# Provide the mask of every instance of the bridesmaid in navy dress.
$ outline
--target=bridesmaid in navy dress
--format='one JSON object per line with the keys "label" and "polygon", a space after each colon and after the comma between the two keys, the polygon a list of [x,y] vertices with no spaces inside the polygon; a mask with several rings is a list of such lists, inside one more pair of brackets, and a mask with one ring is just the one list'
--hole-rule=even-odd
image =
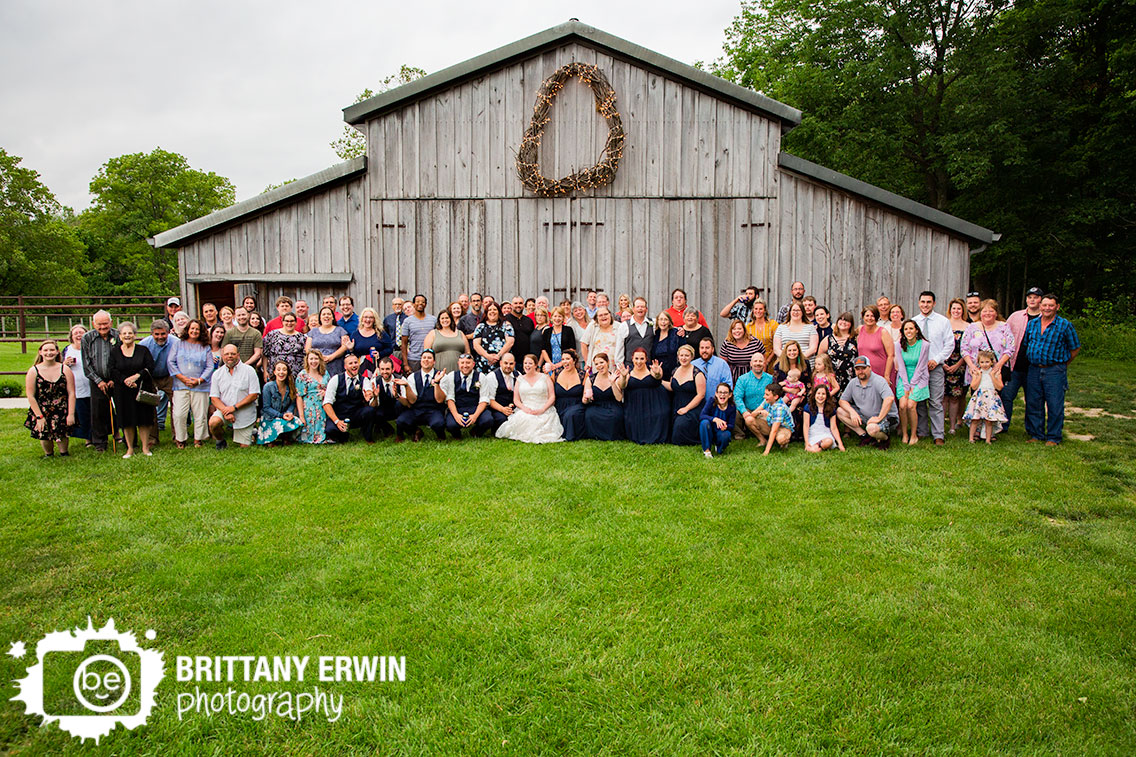
{"label": "bridesmaid in navy dress", "polygon": [[606,441],[621,440],[625,438],[624,429],[623,395],[617,379],[610,372],[610,362],[606,353],[599,353],[593,357],[593,374],[586,375],[585,380],[583,400],[585,404],[585,423],[587,438]]}
{"label": "bridesmaid in navy dress", "polygon": [[699,428],[700,412],[706,393],[705,376],[702,371],[691,364],[695,356],[694,349],[685,344],[680,346],[677,353],[678,365],[670,380],[664,380],[663,385],[671,394],[671,409],[673,417],[670,438],[672,445],[693,445],[700,444]]}
{"label": "bridesmaid in navy dress", "polygon": [[555,406],[563,428],[563,438],[567,441],[575,441],[586,437],[585,410],[583,403],[584,386],[579,372],[576,367],[578,357],[574,349],[563,350],[558,375],[554,382]]}
{"label": "bridesmaid in navy dress", "polygon": [[633,352],[631,371],[624,367],[620,370],[620,382],[625,398],[625,431],[628,439],[639,444],[662,444],[668,441],[671,413],[669,397],[661,382],[663,371],[657,359],[647,366],[647,353],[642,347]]}

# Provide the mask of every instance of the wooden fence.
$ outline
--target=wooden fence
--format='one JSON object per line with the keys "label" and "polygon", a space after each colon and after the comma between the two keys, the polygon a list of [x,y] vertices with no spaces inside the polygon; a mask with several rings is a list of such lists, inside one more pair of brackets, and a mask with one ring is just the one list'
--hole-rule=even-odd
{"label": "wooden fence", "polygon": [[[80,323],[91,329],[93,314],[99,310],[106,310],[111,313],[114,322],[133,320],[142,331],[147,328],[150,320],[164,316],[165,297],[112,296],[96,298],[85,296],[19,296],[0,296],[0,344],[19,343],[23,354],[28,353],[28,343],[35,345],[43,340],[52,338],[66,342],[71,326]],[[7,371],[0,375],[23,375],[23,373]]]}

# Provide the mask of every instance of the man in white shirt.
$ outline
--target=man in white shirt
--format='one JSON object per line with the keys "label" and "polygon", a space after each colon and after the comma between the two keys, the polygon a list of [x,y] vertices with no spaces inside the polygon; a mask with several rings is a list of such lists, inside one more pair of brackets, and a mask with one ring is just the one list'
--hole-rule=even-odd
{"label": "man in white shirt", "polygon": [[435,398],[440,403],[444,403],[447,409],[445,420],[447,429],[453,438],[461,438],[461,430],[467,430],[472,436],[479,437],[492,428],[492,416],[486,411],[492,397],[490,383],[483,380],[484,376],[474,368],[474,361],[471,354],[466,353],[459,356],[458,371],[445,374],[435,388]]}
{"label": "man in white shirt", "polygon": [[348,352],[344,358],[344,373],[332,376],[329,380],[323,399],[323,407],[328,419],[325,428],[328,438],[338,443],[347,442],[350,427],[359,427],[367,443],[373,443],[373,435],[377,410],[369,404],[367,397],[374,390],[370,378],[363,378],[359,372],[360,362],[358,356]]}
{"label": "man in white shirt", "polygon": [[653,321],[647,317],[648,305],[644,297],[636,297],[633,302],[631,319],[621,324],[625,329],[624,342],[624,364],[630,367],[630,357],[638,347],[645,349],[650,357],[656,340]]}
{"label": "man in white shirt", "polygon": [[255,369],[241,361],[236,344],[227,344],[222,349],[223,366],[212,373],[210,396],[214,411],[209,421],[209,429],[219,451],[227,446],[224,436],[226,425],[233,427],[233,442],[242,447],[249,447],[252,443],[257,414],[257,403],[260,391],[260,382]]}
{"label": "man in white shirt", "polygon": [[402,407],[399,400],[404,393],[405,381],[400,385],[395,380],[393,373],[393,360],[388,356],[380,359],[375,377],[364,380],[364,398],[376,410],[374,426],[381,436],[386,436],[393,431],[392,424],[396,419]]}
{"label": "man in white shirt", "polygon": [[944,444],[944,426],[943,403],[945,384],[945,376],[943,364],[952,354],[954,346],[954,338],[949,319],[934,311],[936,299],[932,291],[925,291],[920,294],[918,303],[920,312],[911,319],[918,325],[929,346],[928,363],[930,396],[928,403],[918,403],[918,421],[917,432],[920,437],[928,437],[928,424],[935,443],[938,447]]}

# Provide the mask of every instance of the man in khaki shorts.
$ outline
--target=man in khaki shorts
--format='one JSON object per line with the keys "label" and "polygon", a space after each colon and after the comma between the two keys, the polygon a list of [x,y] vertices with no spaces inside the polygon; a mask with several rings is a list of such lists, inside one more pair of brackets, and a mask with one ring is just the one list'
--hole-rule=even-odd
{"label": "man in khaki shorts", "polygon": [[210,433],[216,441],[216,449],[223,450],[227,445],[224,437],[226,426],[232,427],[234,443],[246,448],[252,444],[257,415],[257,402],[260,390],[259,379],[255,370],[241,360],[236,344],[227,344],[222,349],[221,357],[224,365],[213,373],[210,396],[214,411],[209,421]]}

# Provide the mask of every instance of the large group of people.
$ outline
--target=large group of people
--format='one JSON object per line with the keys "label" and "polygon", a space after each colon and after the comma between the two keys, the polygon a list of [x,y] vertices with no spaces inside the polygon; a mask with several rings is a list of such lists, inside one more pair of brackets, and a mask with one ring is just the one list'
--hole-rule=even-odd
{"label": "large group of people", "polygon": [[48,456],[68,456],[71,437],[98,451],[123,443],[125,458],[152,455],[169,420],[175,447],[228,446],[347,443],[356,431],[367,443],[388,435],[396,441],[491,436],[531,443],[596,440],[700,446],[706,458],[725,453],[731,442],[755,436],[764,455],[799,441],[807,452],[845,451],[847,442],[887,449],[894,437],[909,446],[928,438],[936,447],[963,428],[968,441],[993,443],[1009,425],[1016,395],[1024,388],[1027,440],[1052,445],[1061,443],[1068,366],[1081,348],[1073,325],[1060,315],[1057,296],[1028,289],[1025,308],[1003,317],[997,302],[973,292],[949,301],[941,313],[935,292],[923,291],[909,310],[885,296],[854,313],[831,311],[796,281],[775,319],[756,287],[748,287],[719,310],[725,336],[717,343],[704,314],[676,287],[669,306],[652,317],[645,298],[588,291],[581,301],[462,294],[432,314],[425,295],[393,299],[385,317],[370,306],[357,311],[352,296],[325,296],[318,307],[279,296],[267,321],[251,296],[235,308],[205,302],[197,319],[184,312],[175,296],[141,339],[137,325],[100,310],[91,318],[91,329],[75,325],[62,352],[54,340],[43,341],[26,379],[27,427]]}

